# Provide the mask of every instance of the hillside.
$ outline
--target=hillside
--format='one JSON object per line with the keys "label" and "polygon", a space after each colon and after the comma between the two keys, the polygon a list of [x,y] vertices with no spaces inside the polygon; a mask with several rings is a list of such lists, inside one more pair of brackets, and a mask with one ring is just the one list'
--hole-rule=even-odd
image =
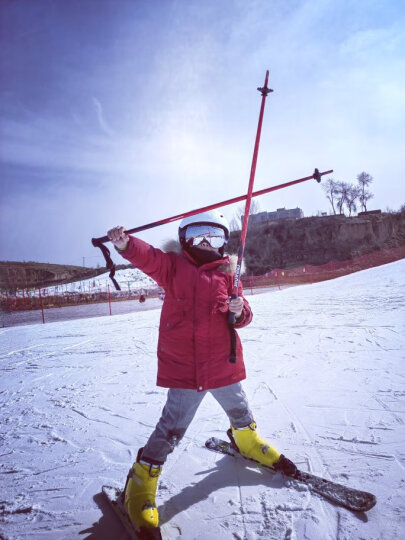
{"label": "hillside", "polygon": [[[385,213],[364,215],[353,217],[347,217],[342,215],[304,218],[296,220],[288,219],[249,227],[247,236],[245,252],[245,263],[248,274],[261,275],[273,268],[287,269],[305,265],[321,265],[331,261],[337,261],[348,260],[373,251],[405,245],[405,213]],[[228,246],[228,252],[237,252],[240,232],[233,232]]]}
{"label": "hillside", "polygon": [[[405,213],[388,213],[347,217],[342,215],[282,220],[259,225],[249,225],[245,251],[245,263],[248,274],[261,275],[273,268],[288,269],[304,265],[321,265],[331,261],[348,260],[373,251],[405,245]],[[105,272],[105,268],[96,269],[76,266],[29,262],[7,262],[0,262],[0,289],[12,289],[24,287],[49,286],[92,278]],[[232,232],[227,251],[232,254],[237,252],[240,232]],[[118,265],[117,269],[132,268],[132,265]]]}
{"label": "hillside", "polygon": [[[106,272],[104,267],[96,269],[78,266],[53,264],[46,263],[28,262],[0,261],[0,289],[9,289],[34,287],[39,286],[43,287],[51,285],[69,283],[80,280],[97,276]],[[119,268],[125,268],[129,265],[120,265]]]}

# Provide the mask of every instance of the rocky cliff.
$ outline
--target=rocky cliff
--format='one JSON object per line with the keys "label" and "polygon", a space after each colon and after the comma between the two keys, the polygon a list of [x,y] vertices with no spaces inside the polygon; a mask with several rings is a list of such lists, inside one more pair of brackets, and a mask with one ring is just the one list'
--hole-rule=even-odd
{"label": "rocky cliff", "polygon": [[[380,213],[347,217],[342,215],[304,218],[295,220],[282,220],[254,226],[249,226],[245,250],[245,261],[247,272],[257,275],[263,274],[273,268],[289,269],[307,264],[320,265],[333,260],[348,260],[358,256],[378,250],[405,245],[405,213],[389,214]],[[231,239],[228,246],[230,252],[236,252],[240,233],[231,233]]]}

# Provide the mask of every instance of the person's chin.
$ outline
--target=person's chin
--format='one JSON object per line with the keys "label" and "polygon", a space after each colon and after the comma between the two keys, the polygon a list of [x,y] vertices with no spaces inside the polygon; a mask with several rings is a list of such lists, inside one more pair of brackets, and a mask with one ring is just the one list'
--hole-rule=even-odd
{"label": "person's chin", "polygon": [[222,257],[220,253],[215,250],[211,248],[206,248],[199,246],[192,246],[188,250],[192,257],[199,263],[211,262],[219,259]]}

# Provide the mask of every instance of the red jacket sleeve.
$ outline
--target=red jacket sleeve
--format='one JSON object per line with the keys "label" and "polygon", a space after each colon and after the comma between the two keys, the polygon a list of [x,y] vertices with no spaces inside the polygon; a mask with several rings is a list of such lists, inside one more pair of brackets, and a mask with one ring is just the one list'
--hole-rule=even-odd
{"label": "red jacket sleeve", "polygon": [[159,286],[165,288],[170,279],[173,274],[173,270],[174,260],[171,255],[164,252],[137,238],[130,236],[130,239],[125,250],[119,252],[122,256],[157,282]]}

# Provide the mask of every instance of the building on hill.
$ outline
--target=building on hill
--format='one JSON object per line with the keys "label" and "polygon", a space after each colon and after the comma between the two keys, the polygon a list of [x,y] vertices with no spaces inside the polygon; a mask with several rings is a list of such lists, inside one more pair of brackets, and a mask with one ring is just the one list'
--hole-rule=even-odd
{"label": "building on hill", "polygon": [[[298,207],[294,209],[279,208],[275,211],[271,212],[262,212],[249,216],[249,222],[254,225],[264,223],[271,221],[276,221],[284,219],[299,219],[304,217],[303,211]],[[243,216],[242,221],[243,223]]]}

